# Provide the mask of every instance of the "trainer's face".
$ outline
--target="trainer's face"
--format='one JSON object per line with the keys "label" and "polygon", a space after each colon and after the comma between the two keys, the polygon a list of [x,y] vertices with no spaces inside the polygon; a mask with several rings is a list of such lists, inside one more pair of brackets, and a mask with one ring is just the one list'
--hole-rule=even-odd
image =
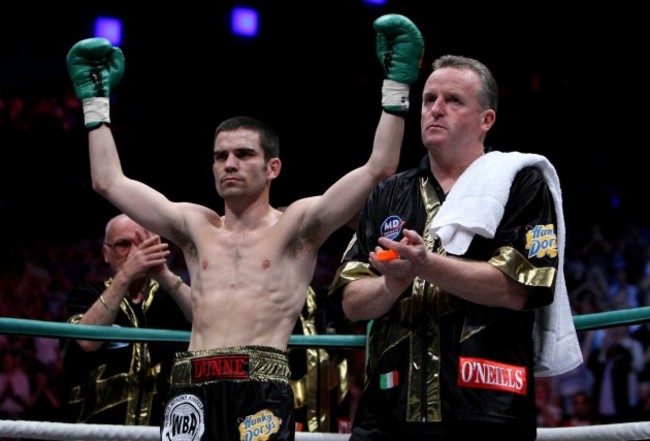
{"label": "trainer's face", "polygon": [[143,237],[147,237],[147,232],[141,227],[133,221],[129,219],[119,219],[112,224],[107,232],[103,248],[103,253],[105,261],[110,265],[113,275],[119,271],[131,252],[141,243]]}
{"label": "trainer's face", "polygon": [[259,135],[255,132],[244,129],[235,129],[237,130],[220,132],[215,139],[213,154],[213,170],[217,192],[223,198],[262,192],[269,180],[267,163],[264,158],[263,150],[260,144]]}
{"label": "trainer's face", "polygon": [[491,125],[494,119],[490,118],[486,125],[486,112],[481,107],[479,102],[480,80],[477,74],[472,71],[446,67],[437,70],[430,74],[424,86],[421,113],[421,135],[423,143],[427,148],[457,148],[482,142],[481,137]]}

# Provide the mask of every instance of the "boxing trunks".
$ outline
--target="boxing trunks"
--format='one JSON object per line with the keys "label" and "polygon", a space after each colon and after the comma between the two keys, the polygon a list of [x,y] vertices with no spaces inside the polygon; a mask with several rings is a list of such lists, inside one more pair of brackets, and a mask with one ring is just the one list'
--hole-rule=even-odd
{"label": "boxing trunks", "polygon": [[182,352],[176,354],[172,371],[172,385],[166,401],[161,428],[161,440],[166,441],[222,441],[295,440],[294,398],[289,379],[290,373],[287,352],[270,347],[254,346],[239,346],[227,348]]}

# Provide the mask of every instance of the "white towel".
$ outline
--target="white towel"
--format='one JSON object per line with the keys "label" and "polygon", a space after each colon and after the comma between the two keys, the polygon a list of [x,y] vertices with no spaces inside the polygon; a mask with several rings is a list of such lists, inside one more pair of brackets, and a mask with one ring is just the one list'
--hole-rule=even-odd
{"label": "white towel", "polygon": [[484,155],[472,163],[455,183],[434,219],[430,228],[431,236],[440,238],[443,248],[451,254],[461,255],[466,252],[475,234],[492,239],[502,218],[512,182],[517,172],[525,167],[534,166],[542,171],[554,200],[557,218],[558,268],[555,289],[554,300],[550,305],[536,310],[535,326],[533,335],[535,351],[535,376],[552,376],[561,374],[577,367],[583,362],[582,353],[580,348],[569,302],[563,268],[564,264],[565,232],[561,190],[557,173],[552,164],[543,156],[529,153],[493,151]]}

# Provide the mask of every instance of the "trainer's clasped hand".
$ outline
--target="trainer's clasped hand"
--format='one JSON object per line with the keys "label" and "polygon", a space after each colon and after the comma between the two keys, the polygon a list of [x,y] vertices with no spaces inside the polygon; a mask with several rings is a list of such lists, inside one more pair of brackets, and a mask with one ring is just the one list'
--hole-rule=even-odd
{"label": "trainer's clasped hand", "polygon": [[[369,254],[369,262],[373,267],[385,276],[385,283],[390,292],[402,291],[421,273],[427,262],[427,249],[423,238],[414,230],[404,229],[403,232],[404,236],[401,241],[396,241],[383,237],[378,238],[379,246]],[[378,259],[377,253],[382,250],[382,248],[394,250],[400,257],[396,259],[384,260]]]}
{"label": "trainer's clasped hand", "polygon": [[133,246],[121,269],[129,276],[130,280],[146,277],[151,277],[165,270],[167,263],[167,258],[170,253],[169,248],[169,244],[161,241],[159,235],[151,235],[148,237],[142,237],[139,233],[137,246]]}

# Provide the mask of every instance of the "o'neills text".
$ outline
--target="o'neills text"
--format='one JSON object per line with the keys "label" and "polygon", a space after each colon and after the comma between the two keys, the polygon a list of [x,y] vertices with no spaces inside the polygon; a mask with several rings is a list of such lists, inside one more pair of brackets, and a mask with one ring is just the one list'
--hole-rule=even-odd
{"label": "o'neills text", "polygon": [[527,391],[527,379],[525,367],[506,364],[485,359],[468,357],[459,357],[458,385],[468,387],[500,390],[525,395]]}
{"label": "o'neills text", "polygon": [[219,379],[249,379],[249,355],[222,355],[220,356],[215,356],[192,359],[192,383],[197,383]]}

